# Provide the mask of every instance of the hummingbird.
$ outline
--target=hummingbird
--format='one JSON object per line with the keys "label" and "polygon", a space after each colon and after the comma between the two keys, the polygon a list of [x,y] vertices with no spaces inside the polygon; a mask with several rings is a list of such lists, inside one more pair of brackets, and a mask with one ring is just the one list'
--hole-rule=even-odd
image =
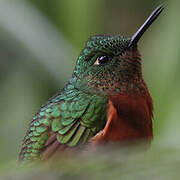
{"label": "hummingbird", "polygon": [[22,161],[44,160],[49,158],[55,154],[70,149],[89,144],[89,147],[111,142],[115,143],[119,143],[127,141],[130,142],[134,140],[151,140],[153,136],[152,122],[153,116],[153,102],[147,86],[143,78],[141,65],[142,61],[140,53],[137,47],[137,43],[144,33],[162,12],[164,6],[160,5],[154,10],[144,23],[130,39],[120,35],[95,35],[89,38],[80,54],[78,58],[71,78],[60,92],[46,102],[33,117],[26,134],[22,142],[19,158]]}

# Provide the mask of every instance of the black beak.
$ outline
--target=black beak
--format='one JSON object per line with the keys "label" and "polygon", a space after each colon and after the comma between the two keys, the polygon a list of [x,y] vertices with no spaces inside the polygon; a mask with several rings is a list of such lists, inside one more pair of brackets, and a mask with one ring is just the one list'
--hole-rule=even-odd
{"label": "black beak", "polygon": [[163,7],[162,5],[161,5],[157,7],[151,14],[144,23],[131,38],[131,40],[128,46],[129,47],[130,47],[137,44],[137,43],[141,37],[144,33],[156,19],[160,14],[164,8]]}

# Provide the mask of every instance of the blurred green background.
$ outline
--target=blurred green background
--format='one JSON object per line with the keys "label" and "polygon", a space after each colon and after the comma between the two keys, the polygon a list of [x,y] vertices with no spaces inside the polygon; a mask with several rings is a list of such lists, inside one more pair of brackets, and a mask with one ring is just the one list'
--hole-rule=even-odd
{"label": "blurred green background", "polygon": [[156,6],[163,2],[165,9],[158,19],[145,34],[138,45],[143,58],[143,73],[154,101],[154,118],[153,122],[155,139],[154,144],[159,144],[163,147],[179,147],[178,141],[180,137],[180,84],[179,80],[180,72],[180,55],[179,51],[180,43],[180,23],[179,19],[180,13],[179,9],[180,5],[180,0],[174,0],[159,1],[151,0],[128,0],[124,1],[118,0],[53,0],[1,0],[0,3],[0,116],[0,166],[17,159],[17,156],[22,139],[27,129],[33,115],[45,101],[59,91],[64,85],[66,81],[71,75],[77,57],[85,42],[89,36],[96,34],[121,34],[127,36],[131,36],[144,21]]}

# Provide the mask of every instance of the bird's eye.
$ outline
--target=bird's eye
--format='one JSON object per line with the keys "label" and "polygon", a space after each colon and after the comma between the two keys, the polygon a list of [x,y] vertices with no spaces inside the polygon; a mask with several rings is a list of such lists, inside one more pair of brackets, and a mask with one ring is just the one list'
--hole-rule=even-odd
{"label": "bird's eye", "polygon": [[97,65],[103,65],[109,61],[109,57],[104,55],[105,56],[99,56],[96,60],[94,64],[95,65],[99,66]]}

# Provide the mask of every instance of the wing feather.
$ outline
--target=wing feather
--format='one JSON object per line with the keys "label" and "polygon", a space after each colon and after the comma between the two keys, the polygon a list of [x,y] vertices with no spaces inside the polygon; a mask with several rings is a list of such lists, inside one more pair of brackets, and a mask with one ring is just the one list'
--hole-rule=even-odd
{"label": "wing feather", "polygon": [[54,152],[55,152],[57,148],[60,148],[60,145],[65,145],[68,147],[74,147],[80,144],[86,143],[89,139],[103,128],[106,122],[106,113],[105,113],[108,102],[107,98],[95,95],[89,95],[81,92],[71,88],[74,86],[70,85],[65,88],[61,93],[50,100],[46,103],[34,117],[23,141],[22,148],[19,156],[21,160],[24,159],[28,160],[38,159],[44,152],[48,156]]}

